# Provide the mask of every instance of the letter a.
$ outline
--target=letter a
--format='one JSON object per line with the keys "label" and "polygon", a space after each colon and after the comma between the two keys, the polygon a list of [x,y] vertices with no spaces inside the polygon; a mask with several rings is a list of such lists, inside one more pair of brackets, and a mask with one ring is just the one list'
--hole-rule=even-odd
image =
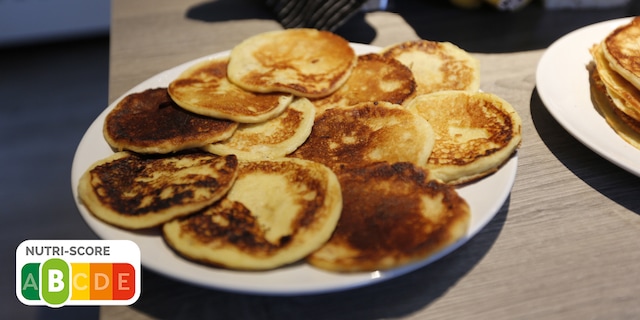
{"label": "letter a", "polygon": [[38,285],[34,276],[31,272],[30,274],[28,274],[24,282],[22,289],[22,291],[24,291],[28,289],[31,289],[37,291],[38,289]]}

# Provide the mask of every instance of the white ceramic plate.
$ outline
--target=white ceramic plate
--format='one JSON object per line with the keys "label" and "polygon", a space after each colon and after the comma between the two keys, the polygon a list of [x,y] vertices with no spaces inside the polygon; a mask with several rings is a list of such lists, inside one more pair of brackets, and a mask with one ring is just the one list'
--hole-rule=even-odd
{"label": "white ceramic plate", "polygon": [[536,72],[536,86],[541,99],[552,116],[571,134],[582,143],[609,161],[634,174],[640,176],[640,151],[629,144],[617,135],[595,108],[591,100],[589,78],[587,67],[592,58],[588,50],[591,46],[602,41],[612,31],[617,27],[629,22],[631,18],[623,18],[590,25],[574,31],[557,40],[545,51],[538,64]]}
{"label": "white ceramic plate", "polygon": [[[341,274],[322,271],[303,263],[265,272],[244,272],[225,270],[209,267],[188,261],[178,256],[166,245],[158,232],[131,232],[108,225],[92,216],[78,200],[77,187],[79,179],[88,167],[96,161],[106,157],[112,153],[102,134],[102,128],[105,116],[122,97],[106,108],[91,125],[78,146],[72,166],[71,182],[73,194],[82,217],[98,236],[104,239],[127,239],[136,242],[141,250],[141,258],[143,266],[170,277],[196,285],[239,292],[275,295],[310,294],[343,290],[371,284],[390,279],[424,266],[444,256],[464,244],[488,223],[500,209],[510,193],[515,178],[517,166],[517,156],[513,158],[496,173],[478,182],[459,189],[459,193],[467,200],[471,207],[472,217],[469,231],[463,239],[439,253],[423,261],[404,267],[393,270],[367,273]],[[192,61],[165,71],[139,84],[124,95],[150,88],[166,86],[185,69],[196,62],[229,54],[223,52]],[[364,45],[352,44],[358,54],[376,51],[380,48]]]}

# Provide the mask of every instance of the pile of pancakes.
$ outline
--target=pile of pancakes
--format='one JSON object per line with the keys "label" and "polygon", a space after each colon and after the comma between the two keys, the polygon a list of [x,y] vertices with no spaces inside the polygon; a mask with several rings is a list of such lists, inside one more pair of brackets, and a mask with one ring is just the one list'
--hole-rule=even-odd
{"label": "pile of pancakes", "polygon": [[640,21],[640,17],[635,17],[628,23],[617,28],[607,35],[601,42],[594,45],[590,50],[593,60],[589,67],[590,74],[591,94],[594,105],[610,126],[621,137],[630,144],[640,149]]}
{"label": "pile of pancakes", "polygon": [[311,29],[290,29],[257,34],[234,47],[228,56],[200,61],[172,80],[168,86],[125,95],[107,115],[102,132],[115,154],[92,165],[79,182],[79,197],[91,213],[107,223],[130,230],[161,228],[165,241],[179,256],[213,266],[241,270],[265,270],[303,262],[325,270],[341,272],[384,270],[422,260],[461,239],[467,233],[471,216],[469,204],[457,193],[456,187],[476,181],[496,171],[516,152],[521,140],[521,120],[509,103],[493,94],[480,92],[479,62],[471,55],[452,43],[423,40],[400,43],[373,53],[358,55],[346,40],[330,32]]}

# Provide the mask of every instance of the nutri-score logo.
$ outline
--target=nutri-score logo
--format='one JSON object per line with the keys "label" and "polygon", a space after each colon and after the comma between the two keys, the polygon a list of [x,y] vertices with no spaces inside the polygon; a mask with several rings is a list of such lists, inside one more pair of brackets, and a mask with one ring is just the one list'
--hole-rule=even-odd
{"label": "nutri-score logo", "polygon": [[140,276],[141,272],[139,247],[133,242],[126,240],[26,240],[20,244],[16,250],[16,295],[23,304],[37,306],[61,307],[67,305],[129,305],[137,301],[141,290]]}

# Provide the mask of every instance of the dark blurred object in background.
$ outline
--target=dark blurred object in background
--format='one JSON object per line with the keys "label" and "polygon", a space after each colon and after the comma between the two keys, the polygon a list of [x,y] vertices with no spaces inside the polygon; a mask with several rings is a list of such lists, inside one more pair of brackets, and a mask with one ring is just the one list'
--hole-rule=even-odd
{"label": "dark blurred object in background", "polygon": [[299,0],[295,1],[285,0],[267,0],[266,4],[274,13],[277,19],[284,28],[316,28],[316,29],[333,31],[359,11],[367,0]]}

